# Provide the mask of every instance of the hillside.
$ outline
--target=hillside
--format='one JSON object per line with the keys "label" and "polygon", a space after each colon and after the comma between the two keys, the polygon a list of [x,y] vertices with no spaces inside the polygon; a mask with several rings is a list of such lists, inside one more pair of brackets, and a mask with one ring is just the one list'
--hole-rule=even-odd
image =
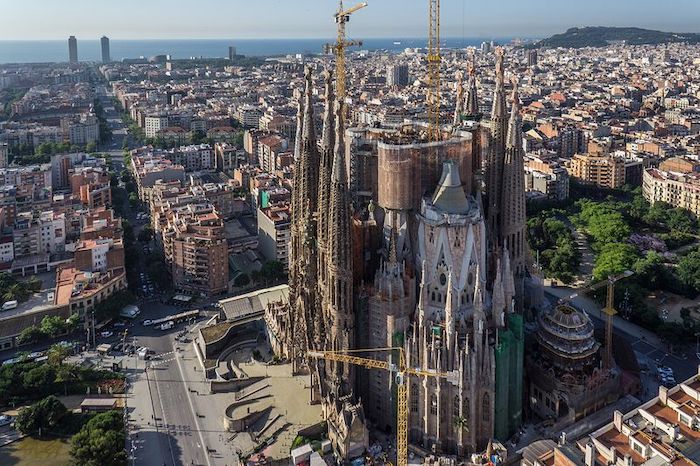
{"label": "hillside", "polygon": [[653,45],[684,42],[695,44],[700,43],[700,34],[694,33],[676,33],[629,27],[586,27],[582,28],[572,28],[561,34],[557,34],[536,43],[536,47],[554,48],[558,47],[571,48],[594,47],[603,47],[613,42],[623,41],[631,45]]}

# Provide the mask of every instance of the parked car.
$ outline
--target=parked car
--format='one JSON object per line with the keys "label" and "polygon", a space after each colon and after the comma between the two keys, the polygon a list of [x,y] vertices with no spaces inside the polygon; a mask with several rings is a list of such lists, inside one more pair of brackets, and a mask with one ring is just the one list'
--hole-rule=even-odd
{"label": "parked car", "polygon": [[11,416],[7,415],[0,415],[0,427],[9,425],[12,423],[13,419]]}
{"label": "parked car", "polygon": [[100,336],[103,338],[109,338],[113,336],[115,334],[111,331],[104,331],[100,333]]}
{"label": "parked car", "polygon": [[149,319],[146,319],[142,321],[142,325],[144,326],[148,326],[152,325],[153,321]]}

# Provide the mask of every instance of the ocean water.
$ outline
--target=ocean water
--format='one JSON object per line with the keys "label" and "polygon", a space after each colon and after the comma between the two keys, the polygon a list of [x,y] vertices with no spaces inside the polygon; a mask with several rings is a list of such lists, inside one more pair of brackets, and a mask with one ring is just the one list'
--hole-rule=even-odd
{"label": "ocean water", "polygon": [[[228,46],[235,46],[238,54],[249,56],[275,56],[300,53],[321,53],[324,44],[334,39],[253,39],[227,40],[223,39],[209,40],[110,40],[111,60],[118,61],[124,58],[150,57],[155,55],[168,54],[177,59],[185,59],[193,57],[215,58],[228,56]],[[68,62],[68,41],[55,40],[27,41],[0,41],[0,63]],[[353,49],[400,51],[407,47],[426,47],[427,38],[365,39],[363,47]],[[89,40],[78,40],[78,55],[80,61],[101,61],[101,48],[99,39]],[[484,39],[472,38],[443,38],[443,46],[450,48],[462,48],[470,46],[479,46]],[[510,39],[493,39],[500,43],[507,43]]]}

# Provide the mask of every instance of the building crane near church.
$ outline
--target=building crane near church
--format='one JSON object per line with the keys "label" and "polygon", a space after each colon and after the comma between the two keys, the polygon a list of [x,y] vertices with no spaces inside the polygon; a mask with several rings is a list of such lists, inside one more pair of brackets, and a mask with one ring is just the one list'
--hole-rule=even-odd
{"label": "building crane near church", "polygon": [[428,93],[427,97],[428,115],[428,125],[429,141],[436,142],[440,140],[440,110],[441,106],[440,97],[440,66],[441,62],[440,39],[440,0],[429,0],[429,24],[428,47],[427,59],[428,77]]}
{"label": "building crane near church", "polygon": [[346,41],[346,23],[350,20],[350,16],[359,10],[368,6],[367,2],[360,3],[346,10],[343,7],[343,1],[340,0],[338,11],[334,16],[337,24],[337,40],[335,44],[325,44],[326,52],[333,51],[336,59],[336,94],[338,102],[344,102],[346,95],[346,81],[345,52],[346,48],[352,46],[361,46],[363,41],[354,40]]}
{"label": "building crane near church", "polygon": [[610,276],[605,280],[598,282],[576,292],[571,295],[560,300],[561,303],[568,303],[581,295],[601,288],[607,285],[606,306],[601,310],[606,316],[605,339],[604,368],[609,369],[613,366],[612,349],[613,327],[613,321],[614,315],[618,313],[614,307],[614,290],[616,282],[620,280],[629,277],[635,273],[628,270],[620,274],[612,276]]}
{"label": "building crane near church", "polygon": [[[307,356],[311,358],[333,361],[356,365],[371,369],[380,369],[395,374],[395,380],[397,387],[397,466],[407,466],[408,462],[408,408],[407,377],[410,376],[444,378],[455,383],[457,375],[455,371],[447,373],[408,367],[403,349],[399,347],[385,348],[362,349],[343,351],[308,351]],[[365,352],[398,352],[398,365],[387,361],[354,355]]]}

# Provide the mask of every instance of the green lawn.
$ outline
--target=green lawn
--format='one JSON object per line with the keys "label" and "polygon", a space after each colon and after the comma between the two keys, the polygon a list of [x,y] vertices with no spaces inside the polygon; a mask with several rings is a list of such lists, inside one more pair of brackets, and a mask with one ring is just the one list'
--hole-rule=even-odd
{"label": "green lawn", "polygon": [[64,466],[71,463],[69,453],[70,447],[70,443],[68,439],[55,439],[51,440],[26,437],[23,439],[0,448],[0,465],[7,466]]}

